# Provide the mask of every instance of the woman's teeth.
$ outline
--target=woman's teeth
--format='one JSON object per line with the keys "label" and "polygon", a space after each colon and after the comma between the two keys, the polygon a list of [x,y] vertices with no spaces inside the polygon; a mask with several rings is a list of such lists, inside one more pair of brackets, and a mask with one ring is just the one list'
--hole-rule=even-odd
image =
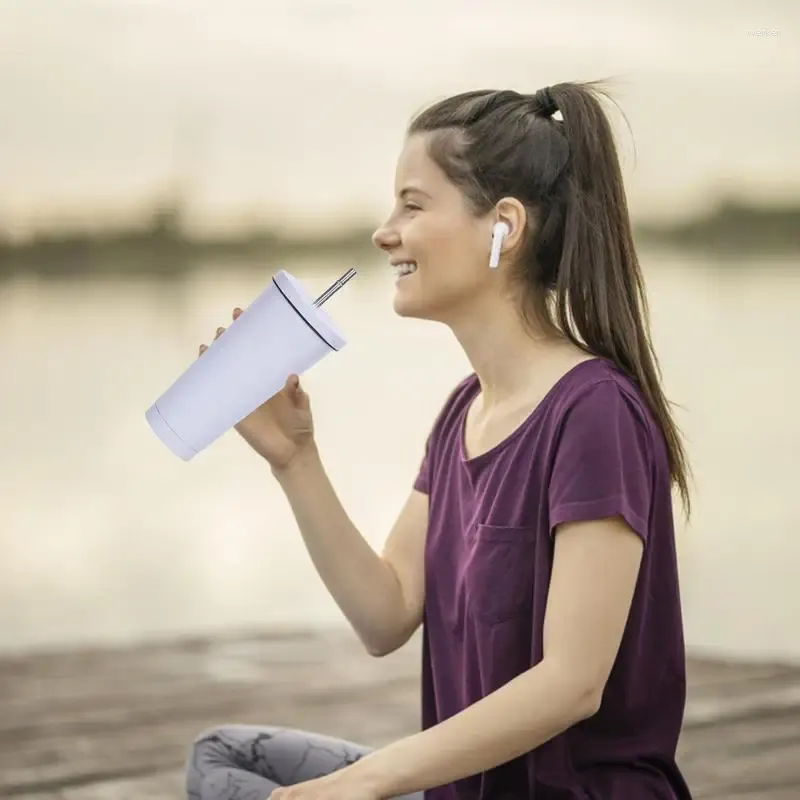
{"label": "woman's teeth", "polygon": [[398,277],[401,277],[413,273],[417,268],[415,263],[411,262],[405,262],[407,263],[402,263],[395,266],[395,270]]}

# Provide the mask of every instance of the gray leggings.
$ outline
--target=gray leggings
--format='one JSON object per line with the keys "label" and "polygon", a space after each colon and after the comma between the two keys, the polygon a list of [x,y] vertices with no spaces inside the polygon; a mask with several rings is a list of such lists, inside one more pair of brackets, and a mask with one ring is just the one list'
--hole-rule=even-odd
{"label": "gray leggings", "polygon": [[[266,800],[276,787],[287,786],[324,776],[355,762],[369,752],[368,748],[345,741],[303,731],[283,728],[236,725],[229,725],[203,732],[194,743],[187,766],[186,787],[188,800]],[[422,792],[404,796],[408,800],[422,800]]]}

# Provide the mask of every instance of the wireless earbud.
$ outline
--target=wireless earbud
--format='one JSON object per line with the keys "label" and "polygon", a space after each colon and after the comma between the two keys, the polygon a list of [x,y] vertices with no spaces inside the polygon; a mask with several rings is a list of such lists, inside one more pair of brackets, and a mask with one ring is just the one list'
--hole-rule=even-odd
{"label": "wireless earbud", "polygon": [[510,229],[506,222],[498,222],[493,226],[489,267],[493,269],[498,267],[499,263],[501,250],[504,238],[508,235]]}

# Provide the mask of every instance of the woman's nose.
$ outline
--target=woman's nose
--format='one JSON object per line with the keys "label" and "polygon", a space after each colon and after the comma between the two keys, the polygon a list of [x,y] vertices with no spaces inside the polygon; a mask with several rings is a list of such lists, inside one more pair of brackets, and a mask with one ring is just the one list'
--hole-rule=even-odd
{"label": "woman's nose", "polygon": [[372,243],[378,248],[387,251],[396,247],[399,243],[399,237],[396,231],[386,224],[383,224],[375,231],[372,237]]}

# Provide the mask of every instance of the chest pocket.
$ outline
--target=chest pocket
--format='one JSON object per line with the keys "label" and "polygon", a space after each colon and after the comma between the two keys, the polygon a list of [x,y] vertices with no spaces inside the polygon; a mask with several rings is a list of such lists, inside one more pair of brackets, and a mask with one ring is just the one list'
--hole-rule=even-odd
{"label": "chest pocket", "polygon": [[500,623],[530,612],[534,585],[535,551],[534,541],[535,529],[531,527],[505,526],[479,524],[468,535],[469,555],[465,564],[463,578],[468,609],[468,613],[478,621],[490,624]]}

